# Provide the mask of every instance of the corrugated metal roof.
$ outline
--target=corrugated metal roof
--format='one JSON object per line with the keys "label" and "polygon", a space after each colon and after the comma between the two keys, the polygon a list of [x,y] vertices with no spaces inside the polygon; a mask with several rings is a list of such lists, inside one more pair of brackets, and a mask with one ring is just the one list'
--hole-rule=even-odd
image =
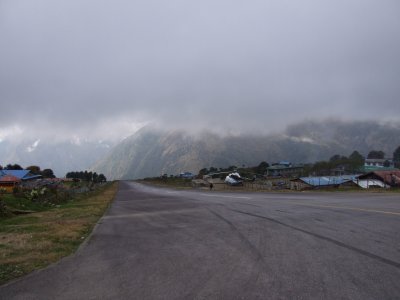
{"label": "corrugated metal roof", "polygon": [[394,175],[395,176],[400,177],[400,170],[391,170],[389,171],[374,171],[373,173],[377,174],[378,176],[382,177],[390,175]]}
{"label": "corrugated metal roof", "polygon": [[358,179],[353,181],[355,183],[362,188],[368,188],[372,186],[378,186],[384,188],[388,186],[383,182],[379,180],[375,179]]}
{"label": "corrugated metal roof", "polygon": [[341,176],[333,176],[313,177],[301,177],[300,180],[312,186],[322,186],[339,185],[344,183],[345,182],[351,181],[355,180],[358,176],[359,175],[345,175]]}
{"label": "corrugated metal roof", "polygon": [[14,176],[22,180],[26,180],[31,179],[43,177],[40,175],[32,175],[30,174],[30,170],[1,170],[0,172],[0,176],[2,176],[9,175]]}
{"label": "corrugated metal roof", "polygon": [[9,175],[14,176],[21,179],[27,175],[30,171],[28,170],[2,170],[2,173],[5,175]]}
{"label": "corrugated metal roof", "polygon": [[396,185],[400,184],[400,170],[396,170],[398,171],[374,171],[373,173],[380,177],[384,182],[390,184],[390,185],[394,184]]}

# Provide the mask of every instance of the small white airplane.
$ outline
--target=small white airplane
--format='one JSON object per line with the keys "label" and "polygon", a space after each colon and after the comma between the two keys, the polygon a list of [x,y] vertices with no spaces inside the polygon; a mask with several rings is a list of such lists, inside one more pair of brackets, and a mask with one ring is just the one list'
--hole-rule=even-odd
{"label": "small white airplane", "polygon": [[225,179],[225,183],[226,183],[233,186],[238,185],[242,185],[244,180],[245,179],[241,177],[239,173],[235,172],[236,173],[230,173]]}

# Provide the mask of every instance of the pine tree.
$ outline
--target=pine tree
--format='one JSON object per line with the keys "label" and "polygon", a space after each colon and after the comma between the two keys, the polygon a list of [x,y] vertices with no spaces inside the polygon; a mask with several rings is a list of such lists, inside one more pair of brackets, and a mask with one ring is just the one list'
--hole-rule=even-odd
{"label": "pine tree", "polygon": [[400,146],[398,146],[394,152],[393,155],[393,161],[395,165],[395,167],[400,167]]}

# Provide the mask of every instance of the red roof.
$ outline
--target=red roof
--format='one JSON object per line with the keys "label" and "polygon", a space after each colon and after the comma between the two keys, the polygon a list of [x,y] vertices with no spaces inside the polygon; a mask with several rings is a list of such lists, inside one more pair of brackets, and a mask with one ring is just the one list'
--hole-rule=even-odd
{"label": "red roof", "polygon": [[395,170],[391,171],[377,171],[371,172],[379,177],[386,183],[390,185],[394,183],[396,184],[400,184],[400,170]]}
{"label": "red roof", "polygon": [[21,179],[18,178],[14,176],[10,175],[6,175],[2,177],[0,177],[0,182],[4,183],[7,182],[7,183],[14,182],[21,182]]}

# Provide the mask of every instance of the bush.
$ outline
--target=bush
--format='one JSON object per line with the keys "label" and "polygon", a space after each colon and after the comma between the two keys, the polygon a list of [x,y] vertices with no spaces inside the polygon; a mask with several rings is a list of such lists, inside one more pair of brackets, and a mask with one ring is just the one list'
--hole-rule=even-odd
{"label": "bush", "polygon": [[9,215],[9,212],[2,198],[2,195],[7,191],[3,188],[0,188],[0,215],[1,217]]}

